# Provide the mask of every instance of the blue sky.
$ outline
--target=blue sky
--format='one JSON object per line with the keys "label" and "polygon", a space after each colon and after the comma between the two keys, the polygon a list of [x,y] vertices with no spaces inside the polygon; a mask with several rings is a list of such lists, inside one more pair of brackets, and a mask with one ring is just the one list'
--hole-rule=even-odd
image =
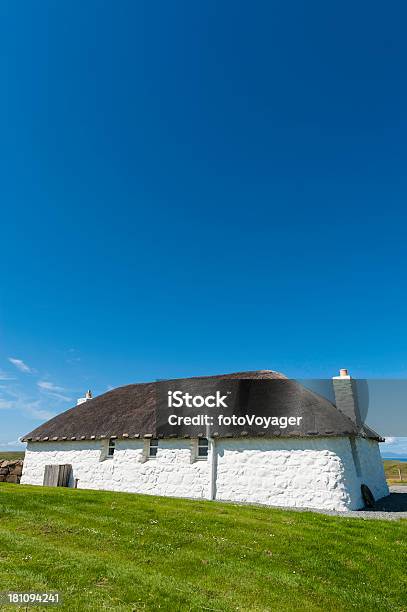
{"label": "blue sky", "polygon": [[225,2],[44,2],[27,1],[23,10],[10,0],[0,4],[1,239],[0,244],[0,402],[1,418],[0,447],[9,445],[48,416],[69,407],[88,387],[99,394],[111,386],[160,378],[262,368],[278,369],[293,377],[329,377],[345,366],[357,377],[407,377],[405,301],[407,85],[404,78],[407,41],[404,30],[407,8],[399,1],[383,9],[383,3]]}

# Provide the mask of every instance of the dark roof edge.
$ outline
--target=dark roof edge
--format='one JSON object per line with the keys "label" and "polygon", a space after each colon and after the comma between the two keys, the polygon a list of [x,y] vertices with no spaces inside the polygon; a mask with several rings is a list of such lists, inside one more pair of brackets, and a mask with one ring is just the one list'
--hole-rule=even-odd
{"label": "dark roof edge", "polygon": [[[267,435],[266,433],[250,434],[243,432],[240,434],[220,435],[215,432],[211,437],[217,439],[228,439],[233,438],[238,439],[243,438],[282,439],[325,438],[352,437],[368,439],[373,439],[379,442],[384,442],[385,438],[370,430],[370,432],[364,431],[358,434],[351,432],[336,433],[326,432],[321,433],[315,432],[283,434],[277,433],[273,435]],[[200,437],[205,437],[204,433],[195,436],[187,435],[156,436],[152,433],[148,434],[135,434],[131,435],[124,433],[116,435],[87,435],[67,437],[68,436],[38,437],[25,436],[21,438],[21,442],[36,442],[69,441],[100,441],[110,439],[118,439],[122,440],[135,439],[150,439],[154,437],[161,439],[194,439]]]}

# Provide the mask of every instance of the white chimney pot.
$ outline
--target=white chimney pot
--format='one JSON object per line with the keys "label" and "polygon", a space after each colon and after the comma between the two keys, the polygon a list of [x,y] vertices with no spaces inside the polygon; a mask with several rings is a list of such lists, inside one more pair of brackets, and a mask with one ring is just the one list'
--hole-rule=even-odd
{"label": "white chimney pot", "polygon": [[85,396],[77,399],[77,406],[86,402],[91,399],[93,398],[91,390],[88,390],[85,394]]}

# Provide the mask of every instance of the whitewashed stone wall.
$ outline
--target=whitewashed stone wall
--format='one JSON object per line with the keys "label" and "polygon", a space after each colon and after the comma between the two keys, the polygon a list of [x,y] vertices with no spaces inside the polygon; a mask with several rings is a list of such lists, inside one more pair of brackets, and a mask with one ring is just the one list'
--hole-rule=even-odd
{"label": "whitewashed stone wall", "polygon": [[[357,442],[358,455],[360,460],[361,470],[360,484],[365,483],[371,490],[375,498],[378,499],[389,494],[389,490],[385,476],[383,463],[380,452],[378,443],[372,440],[364,439],[358,439]],[[360,487],[358,492],[360,496]]]}
{"label": "whitewashed stone wall", "polygon": [[111,490],[183,497],[207,498],[209,483],[208,463],[204,461],[191,462],[191,440],[161,440],[156,458],[145,461],[143,440],[116,440],[116,449],[113,458],[100,461],[101,441],[76,441],[29,443],[25,454],[24,467],[21,483],[42,485],[45,465],[52,464],[73,464],[73,480],[78,478],[78,488]]}
{"label": "whitewashed stone wall", "polygon": [[361,477],[357,475],[349,438],[332,437],[334,438],[248,440],[244,439],[228,439],[220,440],[217,445],[217,465],[216,498],[222,500],[250,501],[268,505],[317,508],[343,511],[364,507],[359,487],[363,482],[370,487],[376,498],[387,495],[388,491],[378,445],[376,441],[358,440],[358,449],[362,472]]}
{"label": "whitewashed stone wall", "polygon": [[[375,441],[357,440],[357,448],[362,474],[358,477],[349,438],[326,438],[294,439],[224,439],[216,441],[214,457],[214,491],[216,499],[256,503],[281,506],[308,507],[337,510],[357,509],[363,506],[359,485],[363,482],[370,487],[376,498],[386,495],[388,492],[378,445]],[[196,498],[211,498],[211,460],[191,462],[191,440],[160,440],[156,459],[145,460],[143,440],[117,440],[113,458],[100,461],[101,441],[28,443],[21,483],[42,485],[45,465],[70,463],[73,467],[73,479],[78,479],[78,488],[114,490],[169,496]]]}

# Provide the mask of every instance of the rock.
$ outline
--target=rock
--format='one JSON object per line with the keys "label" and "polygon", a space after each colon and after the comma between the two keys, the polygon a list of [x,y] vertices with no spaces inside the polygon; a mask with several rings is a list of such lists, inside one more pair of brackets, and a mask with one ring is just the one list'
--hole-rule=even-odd
{"label": "rock", "polygon": [[16,485],[19,481],[19,477],[16,475],[9,475],[7,476],[6,477],[6,482],[11,483],[15,483]]}
{"label": "rock", "polygon": [[8,468],[0,468],[0,475],[8,475],[9,471]]}
{"label": "rock", "polygon": [[6,476],[2,475],[0,475],[0,482],[4,482],[6,478]]}
{"label": "rock", "polygon": [[[17,465],[10,470],[10,474],[13,475],[21,476],[22,474],[22,467],[21,465]],[[1,474],[1,469],[0,472]]]}

